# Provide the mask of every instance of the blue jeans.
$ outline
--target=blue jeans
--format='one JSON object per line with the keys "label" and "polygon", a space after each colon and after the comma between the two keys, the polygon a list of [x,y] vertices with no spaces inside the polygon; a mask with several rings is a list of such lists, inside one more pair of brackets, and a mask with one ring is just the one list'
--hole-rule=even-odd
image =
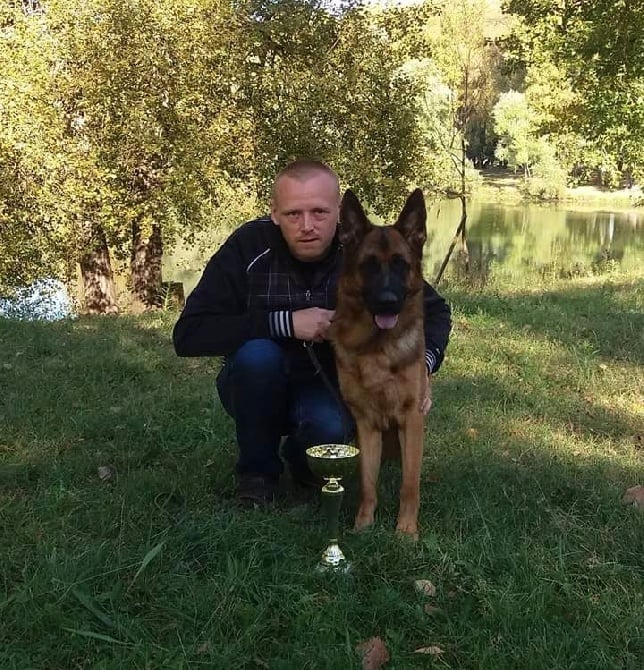
{"label": "blue jeans", "polygon": [[265,339],[254,339],[247,342],[228,358],[217,379],[217,389],[224,409],[235,421],[239,456],[236,468],[237,474],[256,474],[274,476],[283,473],[283,466],[279,451],[282,436],[287,435],[282,454],[294,470],[306,467],[305,449],[315,444],[346,442],[354,433],[354,422],[344,403],[339,403],[339,392],[334,396],[321,377],[311,372],[310,376],[292,373],[287,355],[276,341]]}

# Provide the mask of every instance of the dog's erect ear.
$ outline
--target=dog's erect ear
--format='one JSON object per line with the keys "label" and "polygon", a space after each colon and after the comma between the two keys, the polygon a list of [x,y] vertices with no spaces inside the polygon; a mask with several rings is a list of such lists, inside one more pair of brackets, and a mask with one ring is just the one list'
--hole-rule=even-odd
{"label": "dog's erect ear", "polygon": [[416,188],[409,196],[397,221],[394,226],[409,244],[414,254],[421,258],[427,235],[426,230],[426,219],[427,217],[425,203],[422,191]]}
{"label": "dog's erect ear", "polygon": [[339,237],[341,244],[349,251],[356,249],[371,227],[371,225],[357,197],[351,190],[347,189],[344,194],[340,205]]}

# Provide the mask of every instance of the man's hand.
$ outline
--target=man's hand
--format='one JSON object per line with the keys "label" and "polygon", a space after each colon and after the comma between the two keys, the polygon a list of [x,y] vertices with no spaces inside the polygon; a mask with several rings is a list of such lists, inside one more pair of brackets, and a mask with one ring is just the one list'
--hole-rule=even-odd
{"label": "man's hand", "polygon": [[332,310],[328,310],[316,307],[309,308],[295,311],[292,315],[293,328],[295,337],[300,340],[321,342],[325,337],[335,312]]}
{"label": "man's hand", "polygon": [[427,415],[432,405],[431,375],[429,372],[426,376],[425,388],[421,405],[420,410],[423,415]]}

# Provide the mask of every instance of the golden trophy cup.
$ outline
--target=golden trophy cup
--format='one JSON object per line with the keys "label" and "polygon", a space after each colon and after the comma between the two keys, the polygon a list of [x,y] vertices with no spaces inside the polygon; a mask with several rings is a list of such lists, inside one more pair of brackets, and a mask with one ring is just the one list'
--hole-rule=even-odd
{"label": "golden trophy cup", "polygon": [[359,450],[355,447],[343,444],[324,444],[311,447],[306,450],[307,460],[312,471],[327,481],[321,490],[321,502],[323,511],[326,517],[329,540],[318,565],[318,570],[322,572],[330,571],[345,572],[349,571],[350,566],[339,546],[338,541],[339,513],[344,492],[339,480],[355,471]]}

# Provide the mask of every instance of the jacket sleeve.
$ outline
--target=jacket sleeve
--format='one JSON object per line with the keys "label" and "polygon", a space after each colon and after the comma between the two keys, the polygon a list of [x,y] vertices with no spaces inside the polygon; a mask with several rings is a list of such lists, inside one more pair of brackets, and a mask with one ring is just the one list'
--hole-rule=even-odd
{"label": "jacket sleeve", "polygon": [[246,341],[253,338],[271,337],[269,312],[260,310],[248,310],[247,305],[247,278],[245,265],[236,236],[232,235],[209,261],[198,284],[189,296],[173,331],[173,342],[177,355],[186,357],[227,355],[233,352]]}
{"label": "jacket sleeve", "polygon": [[425,339],[425,359],[428,372],[436,373],[441,366],[448,343],[452,325],[450,307],[443,297],[431,286],[425,281],[424,286],[424,317]]}

